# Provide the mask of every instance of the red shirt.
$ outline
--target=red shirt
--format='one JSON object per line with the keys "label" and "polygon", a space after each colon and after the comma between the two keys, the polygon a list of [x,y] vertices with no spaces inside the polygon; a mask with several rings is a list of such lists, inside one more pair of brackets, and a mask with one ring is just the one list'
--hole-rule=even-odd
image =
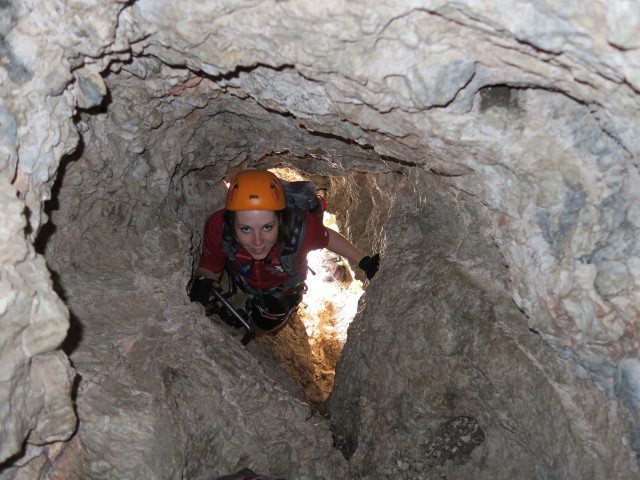
{"label": "red shirt", "polygon": [[[204,229],[203,246],[199,262],[199,266],[217,273],[224,269],[228,256],[222,248],[222,236],[224,217],[224,208],[212,214],[207,221]],[[253,265],[249,271],[250,276],[245,278],[251,287],[268,290],[280,285],[290,277],[279,265],[278,256],[282,242],[277,242],[264,260],[254,260]],[[296,260],[299,265],[307,265],[306,255],[311,251],[324,248],[328,245],[329,237],[328,231],[318,216],[305,211],[306,223],[306,231]],[[252,256],[243,248],[239,245],[236,258],[247,271],[252,262]],[[235,261],[230,264],[235,273],[241,272]]]}

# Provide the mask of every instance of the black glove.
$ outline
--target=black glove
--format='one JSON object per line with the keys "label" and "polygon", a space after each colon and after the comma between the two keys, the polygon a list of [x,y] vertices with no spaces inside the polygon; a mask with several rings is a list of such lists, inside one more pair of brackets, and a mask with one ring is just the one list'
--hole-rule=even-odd
{"label": "black glove", "polygon": [[373,257],[367,256],[363,257],[358,263],[358,267],[364,271],[367,279],[371,280],[377,272],[379,267],[380,257],[379,253],[372,256]]}
{"label": "black glove", "polygon": [[193,302],[198,302],[206,307],[209,301],[214,280],[200,276],[193,281],[190,293],[190,300]]}

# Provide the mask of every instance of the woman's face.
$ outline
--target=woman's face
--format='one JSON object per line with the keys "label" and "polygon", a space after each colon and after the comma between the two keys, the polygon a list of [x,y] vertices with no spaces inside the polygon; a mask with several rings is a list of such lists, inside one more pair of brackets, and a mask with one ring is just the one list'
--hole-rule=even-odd
{"label": "woman's face", "polygon": [[254,259],[259,260],[265,259],[277,241],[278,235],[278,223],[275,211],[265,210],[235,211],[234,232],[239,243]]}

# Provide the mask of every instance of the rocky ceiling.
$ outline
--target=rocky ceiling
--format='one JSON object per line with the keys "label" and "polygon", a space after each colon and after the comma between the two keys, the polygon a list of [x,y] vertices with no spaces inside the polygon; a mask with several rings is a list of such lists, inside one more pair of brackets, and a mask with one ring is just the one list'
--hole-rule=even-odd
{"label": "rocky ceiling", "polygon": [[[640,15],[631,1],[504,2],[442,1],[116,1],[0,0],[0,218],[0,320],[0,479],[111,478],[207,479],[245,467],[289,479],[382,478],[632,478],[638,475],[640,376],[638,317],[640,272],[638,179],[640,62]],[[289,336],[240,346],[236,332],[207,318],[185,295],[205,218],[221,204],[225,175],[248,166],[286,166],[322,184],[343,232],[365,251],[382,251],[381,271],[367,288],[337,367],[335,389],[324,411],[311,410],[294,379],[270,355],[277,346],[287,352]]]}

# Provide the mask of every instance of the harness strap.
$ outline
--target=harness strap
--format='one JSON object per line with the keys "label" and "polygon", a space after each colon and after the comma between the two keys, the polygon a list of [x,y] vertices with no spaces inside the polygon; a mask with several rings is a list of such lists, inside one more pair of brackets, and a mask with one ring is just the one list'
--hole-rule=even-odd
{"label": "harness strap", "polygon": [[291,235],[289,241],[283,243],[279,252],[279,258],[281,266],[285,272],[290,275],[294,275],[303,267],[297,263],[297,258],[306,230],[306,218],[302,210],[294,209],[290,209],[292,218]]}
{"label": "harness strap", "polygon": [[304,283],[306,276],[304,272],[300,272],[288,278],[280,285],[267,290],[253,287],[249,284],[245,276],[241,273],[237,273],[232,270],[230,262],[227,262],[227,272],[236,284],[244,291],[260,298],[265,294],[273,295],[287,292]]}

